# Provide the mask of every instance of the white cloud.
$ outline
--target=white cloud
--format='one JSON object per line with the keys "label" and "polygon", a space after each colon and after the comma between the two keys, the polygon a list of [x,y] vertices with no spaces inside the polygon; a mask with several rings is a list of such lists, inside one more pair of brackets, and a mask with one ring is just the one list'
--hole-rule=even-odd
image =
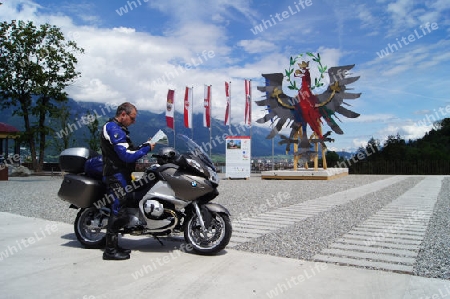
{"label": "white cloud", "polygon": [[446,23],[448,22],[448,15],[450,7],[450,2],[446,0],[439,0],[425,1],[419,6],[417,1],[405,0],[399,0],[387,4],[387,11],[390,15],[390,19],[392,26],[389,27],[388,36],[392,36],[405,31],[405,29],[417,27],[427,22]]}
{"label": "white cloud", "polygon": [[352,142],[353,148],[350,150],[355,151],[359,148],[362,147],[366,147],[368,143],[368,140],[364,139],[356,139],[358,138],[352,140]]}
{"label": "white cloud", "polygon": [[10,0],[8,1],[4,1],[1,7],[0,12],[0,19],[3,20],[15,19],[20,20],[36,20],[36,14],[38,10],[41,6],[33,1],[25,0]]}
{"label": "white cloud", "polygon": [[361,22],[361,27],[364,28],[376,26],[378,22],[377,17],[373,16],[371,11],[367,6],[366,4],[361,4],[357,6],[356,11],[357,15]]}
{"label": "white cloud", "polygon": [[253,19],[255,12],[251,7],[251,0],[227,0],[209,1],[193,0],[180,2],[175,0],[167,0],[165,1],[153,1],[149,2],[150,7],[157,9],[164,13],[166,13],[169,18],[175,22],[175,26],[177,27],[181,24],[191,23],[193,19],[201,22],[213,20],[219,22],[224,22],[229,19],[238,20],[244,16],[244,19]]}
{"label": "white cloud", "polygon": [[384,123],[392,121],[398,119],[396,115],[392,114],[363,114],[365,115],[361,115],[357,118],[350,118],[346,119],[346,122],[357,123]]}
{"label": "white cloud", "polygon": [[446,0],[438,0],[430,2],[429,7],[435,9],[443,13],[445,10],[449,10],[450,8],[450,2]]}
{"label": "white cloud", "polygon": [[412,10],[414,6],[414,2],[409,0],[397,0],[397,2],[387,4],[387,11],[391,13],[392,15],[392,20],[394,21],[395,25],[402,26],[408,25],[409,26],[414,26],[416,23],[413,16]]}
{"label": "white cloud", "polygon": [[260,40],[241,40],[238,44],[238,46],[241,46],[246,52],[251,53],[258,53],[271,52],[278,49],[278,48],[274,43],[266,41]]}
{"label": "white cloud", "polygon": [[388,136],[395,135],[399,134],[402,139],[407,140],[415,140],[423,137],[426,133],[430,131],[433,127],[432,125],[423,126],[419,126],[412,124],[407,125],[406,123],[402,125],[389,125],[379,131],[377,135],[381,137],[380,140],[387,140]]}
{"label": "white cloud", "polygon": [[404,137],[405,140],[409,140],[409,139],[413,140],[421,138],[428,132],[432,129],[433,129],[433,125],[424,126],[410,125],[406,125],[402,126],[400,131],[400,135]]}

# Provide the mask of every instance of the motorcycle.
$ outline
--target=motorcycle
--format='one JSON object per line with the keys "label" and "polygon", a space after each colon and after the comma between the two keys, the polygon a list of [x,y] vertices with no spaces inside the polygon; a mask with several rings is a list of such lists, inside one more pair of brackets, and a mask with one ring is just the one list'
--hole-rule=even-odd
{"label": "motorcycle", "polygon": [[[191,245],[194,251],[199,254],[210,255],[216,254],[227,246],[232,234],[232,229],[229,211],[221,205],[211,202],[218,194],[219,179],[212,161],[199,145],[185,135],[178,134],[178,138],[182,140],[187,151],[182,154],[170,147],[163,147],[158,153],[152,155],[157,159],[157,163],[146,169],[143,175],[124,188],[127,197],[126,206],[128,222],[118,233],[139,236],[145,235],[152,236],[161,242],[158,237],[182,233],[186,242]],[[79,210],[74,223],[75,234],[79,242],[87,248],[99,248],[105,246],[106,230],[110,213],[110,204],[114,198],[106,192],[106,188],[101,179],[101,173],[93,171],[92,161],[97,161],[97,169],[101,167],[101,156],[97,156],[85,148],[71,148],[63,151],[59,158],[61,170],[66,172],[58,194],[61,199],[70,203],[70,207]]]}

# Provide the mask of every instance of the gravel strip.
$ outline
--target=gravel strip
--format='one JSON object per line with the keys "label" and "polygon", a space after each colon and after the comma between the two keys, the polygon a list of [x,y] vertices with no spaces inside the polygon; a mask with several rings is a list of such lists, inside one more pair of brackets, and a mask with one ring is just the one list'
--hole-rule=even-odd
{"label": "gravel strip", "polygon": [[311,260],[314,255],[318,253],[357,225],[364,221],[423,179],[423,177],[412,177],[405,180],[373,193],[368,194],[344,205],[338,206],[317,215],[296,223],[291,227],[271,233],[257,239],[253,242],[241,244],[235,247],[235,249],[278,256],[301,259]]}
{"label": "gravel strip", "polygon": [[450,203],[450,178],[445,178],[436,204],[423,242],[422,242],[420,251],[414,267],[414,274],[419,276],[446,279],[450,279]]}

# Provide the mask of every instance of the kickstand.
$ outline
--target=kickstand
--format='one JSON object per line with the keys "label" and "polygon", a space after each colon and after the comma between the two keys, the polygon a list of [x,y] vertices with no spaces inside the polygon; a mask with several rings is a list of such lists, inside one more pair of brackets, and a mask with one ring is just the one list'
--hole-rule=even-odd
{"label": "kickstand", "polygon": [[163,242],[156,236],[154,234],[153,237],[162,245],[160,246],[164,246]]}

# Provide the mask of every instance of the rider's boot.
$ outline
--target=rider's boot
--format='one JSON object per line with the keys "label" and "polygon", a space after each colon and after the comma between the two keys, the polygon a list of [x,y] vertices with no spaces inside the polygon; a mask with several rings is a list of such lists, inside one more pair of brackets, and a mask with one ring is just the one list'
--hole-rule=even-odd
{"label": "rider's boot", "polygon": [[126,248],[124,248],[119,245],[117,245],[117,251],[123,253],[130,254],[131,252],[131,250]]}
{"label": "rider's boot", "polygon": [[130,258],[130,254],[125,252],[119,251],[118,246],[118,235],[117,233],[113,233],[107,232],[106,237],[106,245],[105,250],[103,254],[103,259],[106,260],[125,260]]}
{"label": "rider's boot", "polygon": [[[118,214],[120,215],[115,216],[116,219],[114,219],[115,223],[114,224],[114,228],[117,229],[119,228],[117,227],[121,227],[125,226],[128,221],[128,216],[126,213],[122,212]],[[116,248],[118,252],[129,254],[131,253],[131,250],[126,248],[120,247],[122,246],[117,245]]]}
{"label": "rider's boot", "polygon": [[125,249],[118,246],[118,232],[120,228],[126,224],[127,219],[126,214],[122,212],[117,214],[111,214],[108,223],[107,231],[106,236],[106,245],[105,250],[103,255],[103,259],[108,260],[122,260],[130,258],[130,254]]}

